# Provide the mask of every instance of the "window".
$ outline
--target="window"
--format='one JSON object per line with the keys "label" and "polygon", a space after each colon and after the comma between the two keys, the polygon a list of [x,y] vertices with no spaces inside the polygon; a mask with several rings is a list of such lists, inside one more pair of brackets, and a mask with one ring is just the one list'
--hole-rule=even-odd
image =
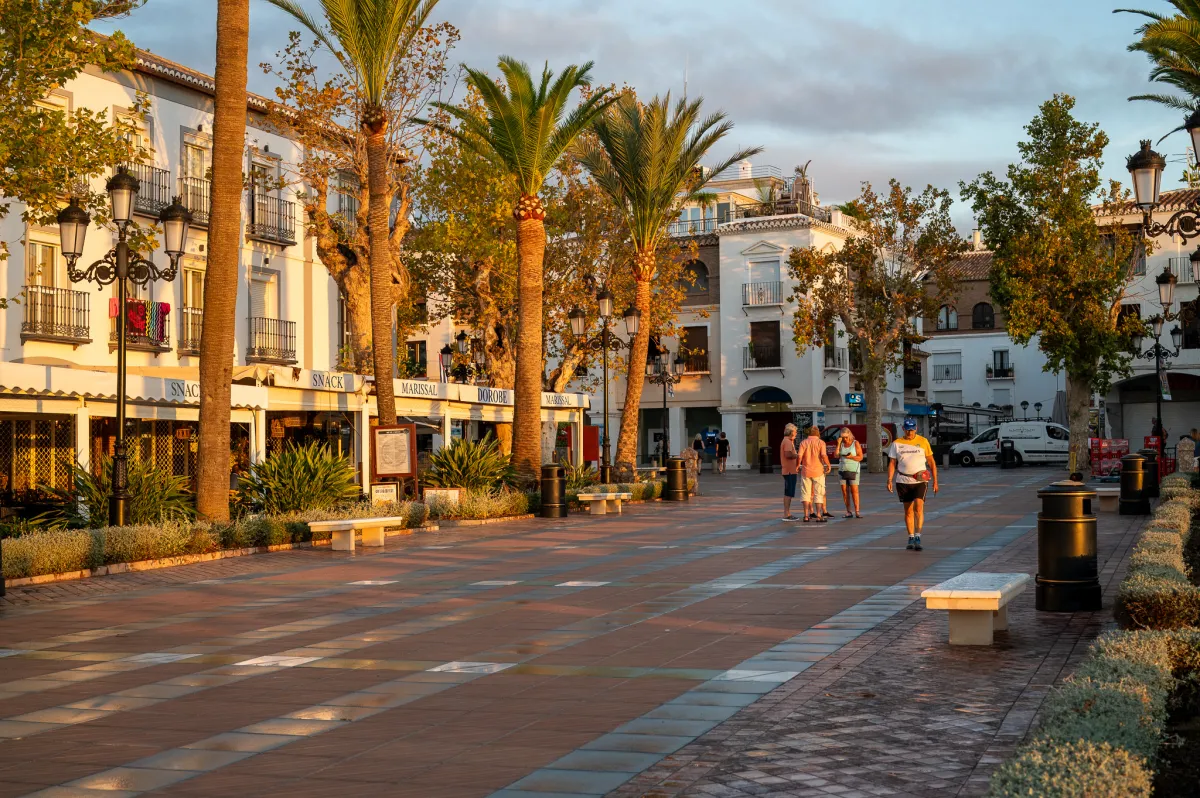
{"label": "window", "polygon": [[962,406],[963,401],[963,391],[935,391],[933,394],[933,402],[941,404]]}
{"label": "window", "polygon": [[691,326],[684,328],[680,347],[682,356],[686,362],[685,371],[689,373],[701,373],[710,371],[708,347],[708,328],[703,326]]}
{"label": "window", "polygon": [[993,350],[993,366],[998,371],[1006,371],[1011,368],[1011,364],[1009,360],[1009,350],[1006,349],[1002,350]]}
{"label": "window", "polygon": [[659,335],[651,335],[647,350],[646,363],[651,364],[655,362],[655,358],[666,351],[665,347],[662,347]]}
{"label": "window", "polygon": [[781,364],[780,341],[780,323],[776,321],[768,322],[750,322],[750,340],[749,351],[756,368],[779,368]]}
{"label": "window", "polygon": [[932,381],[937,382],[962,380],[962,360],[961,352],[933,352],[930,358],[930,364],[932,372]]}
{"label": "window", "polygon": [[1047,433],[1050,439],[1053,440],[1065,441],[1069,440],[1069,431],[1059,426],[1047,425]]}
{"label": "window", "polygon": [[58,271],[59,257],[59,248],[55,245],[29,241],[26,245],[27,258],[26,281],[26,286],[56,287],[60,283]]}
{"label": "window", "polygon": [[274,319],[278,318],[278,282],[274,273],[255,272],[251,274],[250,285],[250,317]]}
{"label": "window", "polygon": [[945,305],[940,308],[937,321],[937,330],[941,331],[958,330],[958,317],[956,309]]}
{"label": "window", "polygon": [[999,428],[996,426],[985,431],[975,438],[973,442],[976,443],[985,443],[997,440]]}
{"label": "window", "polygon": [[701,261],[693,260],[684,266],[686,275],[681,281],[681,285],[689,296],[707,296],[709,289],[709,275],[707,266]]}
{"label": "window", "polygon": [[1145,248],[1141,247],[1133,256],[1133,260],[1131,272],[1136,276],[1145,275],[1147,268],[1147,260]]}
{"label": "window", "polygon": [[184,177],[198,179],[207,179],[210,163],[210,152],[208,148],[194,143],[187,143],[182,154],[182,169]]}
{"label": "window", "polygon": [[408,375],[415,377],[423,377],[427,375],[427,342],[423,340],[406,342],[406,362]]}
{"label": "window", "polygon": [[203,307],[203,303],[205,272],[203,266],[194,263],[190,264],[185,263],[182,274],[183,302],[183,307],[199,309]]}
{"label": "window", "polygon": [[1002,389],[993,389],[993,400],[996,405],[1002,408],[1012,406],[1011,389],[1004,388]]}
{"label": "window", "polygon": [[758,284],[767,283],[777,283],[780,279],[780,262],[776,260],[752,262],[749,265],[749,282]]}
{"label": "window", "polygon": [[973,329],[993,329],[995,325],[994,312],[992,306],[988,303],[978,303],[973,307],[972,322]]}
{"label": "window", "polygon": [[730,221],[731,207],[730,202],[722,202],[717,204],[717,219],[718,223],[725,223]]}

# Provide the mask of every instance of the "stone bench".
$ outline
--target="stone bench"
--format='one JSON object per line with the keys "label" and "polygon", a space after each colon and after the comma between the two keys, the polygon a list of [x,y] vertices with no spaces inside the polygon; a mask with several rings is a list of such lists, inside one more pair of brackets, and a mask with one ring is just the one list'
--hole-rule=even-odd
{"label": "stone bench", "polygon": [[1031,577],[1024,573],[997,573],[967,572],[923,591],[921,596],[926,599],[928,609],[949,610],[949,642],[953,645],[992,645],[994,630],[1008,629],[1007,605],[1012,598],[1024,591]]}
{"label": "stone bench", "polygon": [[1120,487],[1095,487],[1093,489],[1097,495],[1100,511],[1107,512],[1118,512],[1119,507]]}
{"label": "stone bench", "polygon": [[406,519],[402,517],[381,517],[375,518],[349,519],[309,522],[310,529],[314,532],[329,531],[332,536],[332,550],[354,552],[356,532],[361,532],[363,547],[384,547],[385,528],[405,526]]}
{"label": "stone bench", "polygon": [[605,515],[608,511],[613,511],[618,514],[622,514],[622,501],[632,499],[632,493],[578,493],[579,500],[589,504],[589,512],[593,515]]}

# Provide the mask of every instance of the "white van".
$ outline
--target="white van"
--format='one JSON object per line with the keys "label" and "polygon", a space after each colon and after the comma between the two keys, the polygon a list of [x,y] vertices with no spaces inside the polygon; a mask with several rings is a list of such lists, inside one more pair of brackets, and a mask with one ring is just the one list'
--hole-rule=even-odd
{"label": "white van", "polygon": [[972,439],[955,445],[951,450],[953,457],[966,467],[981,463],[997,463],[1001,440],[1013,440],[1018,463],[1035,463],[1066,462],[1069,458],[1069,430],[1060,425],[1043,421],[1012,421],[988,428]]}

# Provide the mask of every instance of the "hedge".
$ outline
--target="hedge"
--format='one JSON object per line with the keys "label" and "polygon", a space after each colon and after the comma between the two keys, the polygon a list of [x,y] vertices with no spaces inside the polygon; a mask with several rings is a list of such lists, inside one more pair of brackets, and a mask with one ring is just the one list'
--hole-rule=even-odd
{"label": "hedge", "polygon": [[1161,492],[1163,499],[1139,539],[1131,556],[1126,576],[1119,587],[1115,603],[1115,614],[1122,627],[1136,629],[1175,629],[1200,625],[1200,588],[1193,584],[1186,554],[1191,536],[1193,515],[1200,502],[1200,491],[1191,488],[1188,478],[1172,475],[1164,480]]}
{"label": "hedge", "polygon": [[1164,735],[1169,700],[1175,689],[1200,677],[1200,630],[1113,632],[1096,639],[1081,667],[1047,698],[1036,735],[991,776],[989,795],[994,797],[1039,796],[1068,798],[1084,795],[1100,798],[1151,795],[1154,766]]}

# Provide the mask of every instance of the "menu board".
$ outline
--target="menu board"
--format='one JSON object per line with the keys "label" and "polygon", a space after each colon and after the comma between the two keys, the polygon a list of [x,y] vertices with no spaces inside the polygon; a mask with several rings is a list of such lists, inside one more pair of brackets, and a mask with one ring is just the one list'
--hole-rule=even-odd
{"label": "menu board", "polygon": [[379,426],[372,428],[372,466],[373,478],[396,477],[416,477],[416,428],[414,424],[404,424],[389,426]]}

